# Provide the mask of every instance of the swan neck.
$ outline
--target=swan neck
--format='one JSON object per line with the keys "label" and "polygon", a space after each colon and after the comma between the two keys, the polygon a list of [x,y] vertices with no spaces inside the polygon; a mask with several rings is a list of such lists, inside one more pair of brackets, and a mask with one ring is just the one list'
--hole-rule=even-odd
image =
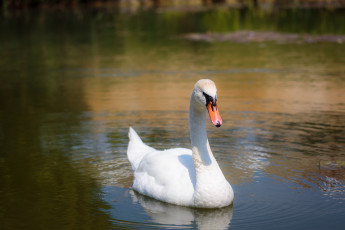
{"label": "swan neck", "polygon": [[206,109],[204,108],[194,99],[192,94],[190,105],[189,118],[190,135],[192,147],[194,163],[196,167],[201,164],[207,166],[213,164],[214,158],[210,148],[207,136],[206,125]]}

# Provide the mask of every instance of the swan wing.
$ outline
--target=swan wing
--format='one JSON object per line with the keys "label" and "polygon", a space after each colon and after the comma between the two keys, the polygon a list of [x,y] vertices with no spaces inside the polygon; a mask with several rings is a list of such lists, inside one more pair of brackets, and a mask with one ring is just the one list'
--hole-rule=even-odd
{"label": "swan wing", "polygon": [[138,192],[162,201],[179,205],[192,206],[193,204],[193,198],[195,183],[195,172],[191,150],[183,148],[176,148],[163,151],[157,151],[157,150],[147,153],[142,159],[138,167],[134,173],[134,179],[133,188],[138,191]]}

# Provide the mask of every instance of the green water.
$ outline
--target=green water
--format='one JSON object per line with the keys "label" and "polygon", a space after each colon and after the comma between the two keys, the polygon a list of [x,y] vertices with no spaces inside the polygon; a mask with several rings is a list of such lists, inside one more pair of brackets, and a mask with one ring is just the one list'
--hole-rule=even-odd
{"label": "green water", "polygon": [[[259,11],[224,9],[196,12],[156,11],[120,12],[115,9],[101,10],[89,10],[69,11],[37,11],[2,17],[0,26],[0,229],[77,229],[146,228],[206,228],[210,226],[235,229],[274,229],[279,225],[281,229],[343,229],[345,214],[345,151],[345,99],[343,93],[345,87],[344,44],[338,43],[292,44],[279,44],[271,42],[240,44],[228,42],[216,43],[194,42],[180,38],[184,33],[225,32],[243,30],[274,31],[287,33],[345,34],[343,10],[284,10],[272,13]],[[233,186],[236,198],[233,206],[222,210],[196,210],[167,205],[141,196],[130,189],[133,177],[126,155],[128,126],[133,126],[146,143],[156,148],[189,147],[188,114],[189,95],[196,81],[204,76],[214,80],[218,89],[219,108],[224,124],[219,130],[208,124],[208,133],[211,146],[226,178]]]}

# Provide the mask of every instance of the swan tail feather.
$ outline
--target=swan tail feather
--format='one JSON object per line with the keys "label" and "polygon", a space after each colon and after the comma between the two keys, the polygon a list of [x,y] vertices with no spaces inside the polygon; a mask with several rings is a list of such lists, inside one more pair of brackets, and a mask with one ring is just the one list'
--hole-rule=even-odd
{"label": "swan tail feather", "polygon": [[133,171],[135,171],[138,167],[142,159],[146,154],[155,150],[154,148],[150,147],[144,143],[136,132],[131,126],[129,129],[128,137],[129,135],[129,142],[127,152],[127,156],[129,161],[130,161]]}

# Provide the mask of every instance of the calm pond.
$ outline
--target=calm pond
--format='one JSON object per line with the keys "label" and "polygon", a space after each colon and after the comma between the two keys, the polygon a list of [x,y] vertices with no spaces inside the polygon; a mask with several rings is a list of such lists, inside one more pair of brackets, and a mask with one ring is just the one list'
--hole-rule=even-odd
{"label": "calm pond", "polygon": [[[345,35],[343,10],[283,10],[277,13],[230,9],[218,9],[191,12],[166,10],[129,12],[112,9],[104,10],[87,9],[71,11],[49,11],[25,12],[0,19],[0,229],[101,229],[136,228],[143,229],[166,228],[235,229],[344,229],[345,222],[345,42],[293,42],[259,41],[246,43],[226,41],[222,42],[195,41],[184,39],[182,35],[190,33],[227,32],[255,30],[297,34],[304,33],[318,35],[322,34]],[[232,206],[215,210],[192,209],[165,204],[137,194],[131,190],[133,175],[126,155],[129,125],[133,127],[147,144],[158,149],[177,147],[190,147],[188,120],[189,97],[196,81],[201,78],[210,78],[216,83],[218,90],[218,104],[224,125],[216,129],[210,122],[207,126],[210,145],[225,176],[234,188],[235,200]]]}

